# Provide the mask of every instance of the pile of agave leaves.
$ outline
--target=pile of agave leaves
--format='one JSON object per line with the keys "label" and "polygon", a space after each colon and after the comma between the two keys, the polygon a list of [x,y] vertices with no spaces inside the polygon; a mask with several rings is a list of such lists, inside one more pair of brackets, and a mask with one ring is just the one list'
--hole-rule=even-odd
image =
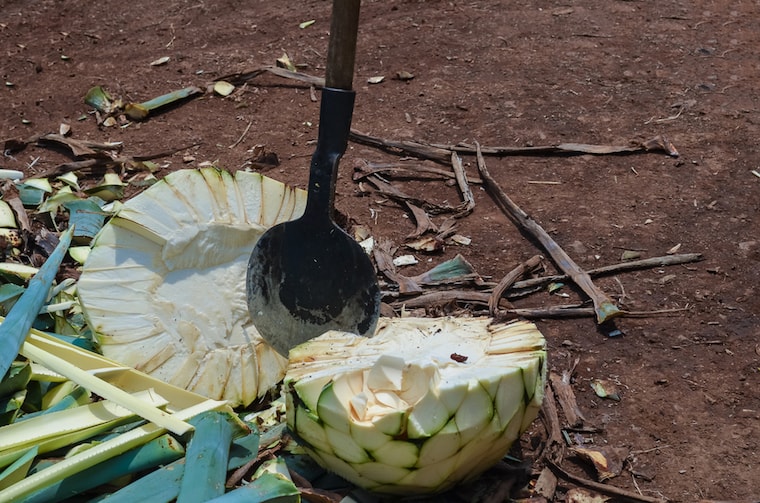
{"label": "pile of agave leaves", "polygon": [[[5,242],[5,259],[0,265],[0,307],[7,316],[0,325],[0,427],[0,502],[89,501],[146,501],[166,501],[193,502],[218,501],[296,502],[303,500],[322,502],[381,501],[381,497],[359,489],[318,466],[288,435],[285,423],[285,402],[277,387],[247,410],[232,409],[226,400],[211,399],[162,381],[107,358],[97,352],[78,299],[76,280],[60,273],[85,263],[91,241],[119,207],[125,184],[116,174],[108,174],[102,184],[82,196],[76,177],[70,173],[55,180],[37,179],[15,184],[19,195],[12,201],[0,201],[0,242]],[[484,478],[456,491],[457,497],[436,496],[428,501],[479,501],[488,484]],[[30,264],[33,253],[47,257],[39,268]],[[37,224],[42,223],[43,231],[31,231],[28,216]],[[56,229],[59,221],[68,222],[64,231]],[[19,201],[27,211],[21,215]]]}

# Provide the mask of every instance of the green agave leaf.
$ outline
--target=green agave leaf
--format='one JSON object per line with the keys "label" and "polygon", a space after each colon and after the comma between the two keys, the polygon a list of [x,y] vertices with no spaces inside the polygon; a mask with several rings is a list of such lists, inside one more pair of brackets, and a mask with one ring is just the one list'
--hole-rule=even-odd
{"label": "green agave leaf", "polygon": [[80,197],[74,193],[71,187],[65,186],[48,198],[38,207],[38,211],[42,213],[56,213],[61,206],[71,201],[75,201],[80,199]]}
{"label": "green agave leaf", "polygon": [[27,362],[14,361],[8,370],[0,383],[0,397],[4,397],[25,389],[31,378],[32,374],[32,370],[31,365]]}
{"label": "green agave leaf", "polygon": [[88,404],[90,401],[90,392],[81,387],[76,387],[67,395],[63,397],[54,404],[45,409],[25,414],[17,419],[17,423],[31,419],[35,417],[52,413],[71,409]]}
{"label": "green agave leaf", "polygon": [[19,197],[25,207],[36,207],[43,203],[47,194],[45,190],[33,185],[23,183],[15,185],[19,192]]}
{"label": "green agave leaf", "polygon": [[8,281],[15,283],[22,283],[33,277],[39,270],[38,268],[15,262],[5,262],[0,264],[0,276]]}
{"label": "green agave leaf", "polygon": [[104,225],[107,213],[101,210],[106,201],[94,196],[85,200],[79,199],[66,202],[62,205],[69,211],[70,225],[75,226],[74,238],[87,238],[88,241],[94,237]]}
{"label": "green agave leaf", "polygon": [[73,171],[69,171],[69,172],[62,174],[55,179],[62,182],[72,189],[79,191],[80,187],[78,183],[78,177]]}
{"label": "green agave leaf", "polygon": [[[0,502],[21,501],[44,488],[61,481],[92,467],[100,468],[104,462],[163,435],[166,430],[152,423],[148,423],[133,429],[116,437],[101,443],[85,451],[65,459],[50,467],[29,476],[5,489],[0,490]],[[226,405],[222,402],[207,400],[177,411],[173,416],[177,421],[183,421],[208,410],[214,410]]]}
{"label": "green agave leaf", "polygon": [[0,426],[7,425],[13,423],[21,412],[21,408],[28,392],[24,389],[13,394],[0,399]]}
{"label": "green agave leaf", "polygon": [[192,86],[165,94],[139,104],[135,103],[130,103],[125,106],[125,114],[132,120],[140,120],[144,119],[149,115],[151,111],[167,106],[171,105],[188,98],[203,93],[202,89]]}
{"label": "green agave leaf", "polygon": [[7,283],[0,285],[0,307],[4,313],[9,312],[12,306],[23,293],[26,290],[23,286],[12,283]]}
{"label": "green agave leaf", "polygon": [[127,185],[114,173],[107,173],[104,177],[103,183],[97,186],[85,190],[84,192],[89,195],[100,199],[107,203],[124,197],[124,187]]}
{"label": "green agave leaf", "polygon": [[9,369],[40,310],[44,304],[47,296],[67,249],[71,242],[73,229],[69,229],[61,235],[59,243],[56,248],[30,282],[28,287],[16,303],[0,326],[0,373],[4,374]]}
{"label": "green agave leaf", "polygon": [[271,473],[265,473],[248,484],[225,494],[208,502],[211,503],[244,503],[254,501],[258,503],[298,503],[301,501],[300,496],[300,492],[293,482],[286,479],[279,475]]}
{"label": "green agave leaf", "polygon": [[34,460],[38,453],[38,446],[33,446],[26,450],[19,458],[0,473],[0,490],[2,490],[25,478]]}
{"label": "green agave leaf", "polygon": [[230,415],[215,411],[211,411],[200,414],[188,422],[196,428],[187,450],[185,473],[177,499],[177,503],[203,503],[225,493],[225,483],[229,451],[233,433],[233,427],[229,420]]}
{"label": "green agave leaf", "polygon": [[96,86],[89,89],[84,99],[85,104],[91,106],[101,113],[109,114],[112,110],[113,104],[113,99],[107,91],[100,86]]}
{"label": "green agave leaf", "polygon": [[50,193],[53,192],[52,186],[47,178],[32,178],[26,180],[23,185],[29,187],[36,188],[46,193]]}
{"label": "green agave leaf", "polygon": [[57,501],[76,495],[122,476],[154,468],[173,461],[181,457],[184,453],[184,449],[180,443],[169,434],[165,434],[157,438],[131,450],[93,466],[46,487],[25,499],[25,503],[39,503]]}

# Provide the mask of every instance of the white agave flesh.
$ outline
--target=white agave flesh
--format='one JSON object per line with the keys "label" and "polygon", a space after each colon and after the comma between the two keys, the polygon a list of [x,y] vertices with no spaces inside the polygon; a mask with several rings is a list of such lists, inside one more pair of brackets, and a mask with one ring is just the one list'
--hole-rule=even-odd
{"label": "white agave flesh", "polygon": [[266,344],[255,329],[248,313],[245,282],[248,259],[257,240],[271,225],[298,217],[305,207],[306,193],[260,175],[239,171],[234,174],[213,168],[178,170],[126,203],[96,237],[78,284],[79,294],[88,323],[97,334],[101,350],[105,356],[169,382],[214,399],[226,399],[233,405],[247,405],[280,381],[284,375],[287,361]]}
{"label": "white agave flesh", "polygon": [[534,325],[526,320],[501,325],[487,318],[400,318],[381,319],[375,337],[367,338],[336,331],[328,332],[291,350],[285,388],[288,424],[306,450],[322,465],[361,487],[380,492],[403,494],[439,492],[479,475],[505,455],[513,443],[537,416],[543,397],[546,375],[545,339]]}

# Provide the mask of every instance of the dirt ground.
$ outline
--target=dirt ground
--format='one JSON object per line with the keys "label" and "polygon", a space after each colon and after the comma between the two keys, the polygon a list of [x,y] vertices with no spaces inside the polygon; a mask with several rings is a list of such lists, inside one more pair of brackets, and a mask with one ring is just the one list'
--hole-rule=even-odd
{"label": "dirt ground", "polygon": [[[704,254],[701,262],[627,272],[596,281],[625,310],[679,309],[671,315],[618,319],[615,325],[623,334],[612,337],[591,318],[537,320],[548,341],[551,369],[559,374],[576,366],[572,385],[588,425],[600,430],[580,435],[588,442],[630,449],[628,469],[606,483],[648,496],[689,503],[702,499],[756,501],[760,496],[760,290],[760,171],[758,82],[760,78],[759,2],[578,0],[573,2],[376,0],[363,2],[355,82],[358,92],[353,127],[379,138],[447,144],[479,142],[483,146],[517,147],[575,143],[619,145],[664,134],[681,153],[676,159],[658,151],[628,155],[530,156],[487,156],[488,168],[501,187],[585,269],[618,263],[626,249],[653,258],[674,250]],[[286,52],[303,73],[323,76],[331,2],[313,0],[234,2],[175,1],[156,4],[151,2],[4,0],[0,9],[0,74],[0,139],[19,139],[71,125],[73,138],[124,142],[124,154],[138,156],[198,145],[158,160],[159,175],[208,162],[231,169],[249,168],[304,188],[317,131],[318,107],[307,84],[264,75],[225,98],[208,94],[128,127],[99,128],[82,96],[96,84],[129,101],[142,101],[186,86],[206,84],[223,75],[271,64]],[[474,184],[475,211],[458,221],[457,232],[472,239],[470,246],[449,245],[436,254],[415,253],[421,263],[401,272],[411,276],[460,252],[488,281],[498,281],[517,264],[542,251],[520,233],[480,186]],[[368,226],[376,238],[387,238],[402,246],[415,224],[402,207],[352,180],[352,167],[356,162],[420,164],[354,141],[343,161],[336,206],[356,223]],[[0,159],[0,167],[38,175],[67,160],[61,153],[32,147]],[[393,185],[424,200],[457,205],[461,197],[456,187],[439,180],[394,179]],[[545,307],[577,303],[586,297],[567,286],[568,298],[541,292],[515,301],[516,307]],[[599,400],[589,385],[596,377],[619,383],[621,401]],[[278,156],[279,166],[262,168],[254,163],[257,144]],[[575,457],[565,459],[566,470],[591,477]],[[469,177],[477,178],[474,155],[462,154]],[[573,483],[561,480],[557,502]],[[98,183],[100,176],[84,175],[85,185]],[[149,64],[165,55],[171,59],[161,66]],[[379,85],[367,82],[378,75],[386,77]],[[409,72],[413,79],[398,79],[399,72]],[[448,215],[432,216],[439,225]]]}

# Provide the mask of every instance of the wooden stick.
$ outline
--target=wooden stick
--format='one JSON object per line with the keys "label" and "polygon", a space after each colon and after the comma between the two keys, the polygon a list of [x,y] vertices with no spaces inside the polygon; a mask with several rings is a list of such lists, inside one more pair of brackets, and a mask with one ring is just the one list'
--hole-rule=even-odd
{"label": "wooden stick", "polygon": [[[682,254],[654,257],[640,260],[630,261],[604,266],[586,271],[592,278],[600,276],[649,268],[683,264],[700,261],[703,259],[703,255],[699,253]],[[551,275],[515,282],[512,288],[517,289],[530,288],[538,286],[542,286],[550,283],[569,279],[569,275]]]}
{"label": "wooden stick", "polygon": [[486,189],[509,218],[522,230],[537,239],[559,267],[589,296],[594,303],[597,321],[600,324],[623,314],[607,295],[594,284],[588,274],[580,268],[540,225],[531,218],[502,191],[487,169],[482,153],[478,149],[477,156],[477,165]]}
{"label": "wooden stick", "polygon": [[449,164],[451,159],[451,150],[433,147],[414,141],[402,141],[386,140],[361,133],[352,129],[348,138],[352,141],[370,146],[398,155],[412,155],[419,158],[432,160],[444,164]]}
{"label": "wooden stick", "polygon": [[574,475],[566,471],[550,459],[546,459],[548,464],[558,477],[595,490],[601,493],[620,497],[632,502],[655,503],[665,503],[669,500],[665,498],[658,498],[646,496],[606,484],[597,482]]}

